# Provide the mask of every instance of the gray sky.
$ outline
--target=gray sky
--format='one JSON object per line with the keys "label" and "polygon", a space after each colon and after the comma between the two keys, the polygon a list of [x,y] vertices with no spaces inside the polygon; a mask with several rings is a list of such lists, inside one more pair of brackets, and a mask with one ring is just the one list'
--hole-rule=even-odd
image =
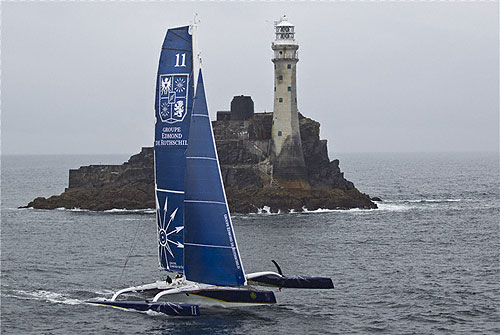
{"label": "gray sky", "polygon": [[285,13],[296,26],[296,39],[300,46],[297,79],[299,111],[321,123],[321,137],[328,140],[331,159],[336,152],[447,151],[498,151],[499,129],[499,37],[498,2],[270,2],[15,2],[2,2],[1,79],[1,136],[3,154],[24,154],[135,153],[143,146],[152,146],[154,89],[158,58],[164,35],[168,28],[188,24],[198,12],[200,20],[199,33],[205,83],[210,112],[213,118],[217,110],[228,110],[233,95],[252,95],[257,111],[272,110],[273,94],[273,69],[270,45],[274,37],[272,22]]}

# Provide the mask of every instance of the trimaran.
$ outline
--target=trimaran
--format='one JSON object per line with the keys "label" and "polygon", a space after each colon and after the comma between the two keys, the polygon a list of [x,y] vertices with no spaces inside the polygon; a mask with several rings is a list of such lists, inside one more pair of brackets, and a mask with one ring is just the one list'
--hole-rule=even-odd
{"label": "trimaran", "polygon": [[199,316],[199,306],[211,305],[240,306],[275,304],[276,299],[272,288],[310,288],[322,289],[333,288],[332,279],[322,277],[288,277],[283,275],[278,265],[274,262],[279,273],[269,271],[245,274],[233,228],[222,180],[205,94],[199,54],[196,49],[195,35],[195,25],[168,29],[163,43],[160,57],[156,84],[155,113],[156,117],[154,151],[155,157],[156,215],[157,220],[159,267],[173,276],[154,283],[130,287],[117,291],[110,300],[90,301],[91,303],[143,311],[152,310],[170,315]]}

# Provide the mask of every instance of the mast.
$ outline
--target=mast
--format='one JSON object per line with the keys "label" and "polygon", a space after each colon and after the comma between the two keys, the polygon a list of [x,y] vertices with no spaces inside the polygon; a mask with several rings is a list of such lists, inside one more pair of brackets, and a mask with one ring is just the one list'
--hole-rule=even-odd
{"label": "mast", "polygon": [[198,45],[198,24],[197,15],[196,13],[193,24],[189,26],[189,32],[192,36],[193,61],[193,71],[192,69],[193,76],[194,92],[196,92],[198,82],[198,78],[201,67],[201,52]]}

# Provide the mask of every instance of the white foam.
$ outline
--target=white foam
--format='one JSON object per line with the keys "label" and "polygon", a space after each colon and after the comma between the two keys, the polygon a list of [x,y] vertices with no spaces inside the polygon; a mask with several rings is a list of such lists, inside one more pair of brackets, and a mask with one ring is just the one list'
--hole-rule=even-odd
{"label": "white foam", "polygon": [[413,205],[403,204],[399,203],[395,204],[396,203],[381,202],[377,202],[378,210],[381,211],[389,211],[398,212],[407,211],[414,208],[416,207]]}
{"label": "white foam", "polygon": [[319,208],[315,210],[309,210],[303,206],[302,212],[295,212],[295,214],[315,214],[328,213],[363,214],[373,213],[374,214],[381,211],[392,211],[397,212],[406,211],[416,207],[414,205],[402,204],[398,204],[383,202],[377,202],[378,209],[363,209],[359,208],[343,209],[329,209]]}
{"label": "white foam", "polygon": [[151,316],[159,316],[163,317],[166,315],[164,314],[163,313],[150,310],[146,310],[146,311],[141,312]]}
{"label": "white foam", "polygon": [[55,210],[63,211],[80,212],[88,212],[91,211],[87,209],[75,208],[77,207],[70,209],[69,209],[62,207],[58,207],[60,208],[55,208]]}
{"label": "white foam", "polygon": [[[283,214],[309,214],[328,213],[332,213],[337,212],[341,213],[352,212],[367,212],[376,211],[376,209],[361,209],[357,208],[345,209],[327,209],[319,208],[315,210],[309,210],[303,206],[302,211],[289,210],[291,211]],[[269,212],[271,207],[265,206],[261,209],[258,209],[258,213],[250,213],[249,215],[275,215],[282,214],[280,210],[276,213]],[[241,218],[249,218],[248,216],[244,216]]]}
{"label": "white foam", "polygon": [[[154,214],[157,210],[149,208],[147,209],[119,209],[115,208],[109,210],[101,211],[104,213],[135,213]],[[61,211],[80,212],[89,212],[100,213],[100,211],[95,211],[87,209],[75,208],[68,209],[63,207],[55,208],[55,210]],[[31,206],[30,209],[34,209]]]}
{"label": "white foam", "polygon": [[272,213],[270,207],[268,206],[262,206],[264,207],[257,210],[259,211],[255,214],[273,215],[276,215],[281,213],[279,209],[277,213]]}
{"label": "white foam", "polygon": [[133,210],[125,209],[117,209],[116,208],[112,209],[103,211],[106,213],[142,213],[149,214],[151,213],[153,214],[157,211],[154,209],[137,209]]}
{"label": "white foam", "polygon": [[111,295],[115,293],[115,291],[107,289],[103,290],[93,292],[100,295]]}
{"label": "white foam", "polygon": [[457,202],[464,201],[461,199],[410,199],[406,200],[394,200],[389,202],[400,202],[419,203],[436,203],[453,202]]}
{"label": "white foam", "polygon": [[[302,212],[291,210],[288,214],[307,214],[330,213],[350,213],[354,214],[358,213],[360,214],[375,213],[383,211],[386,212],[402,212],[418,208],[419,204],[432,203],[457,202],[464,201],[461,199],[413,199],[411,200],[397,200],[375,201],[378,207],[377,209],[362,209],[358,208],[344,209],[329,209],[319,208],[314,210],[310,210],[304,207],[302,208]],[[282,212],[272,213],[269,206],[264,206],[263,208],[259,209],[257,213],[251,213],[248,215],[276,215]],[[247,219],[248,216],[242,217]]]}
{"label": "white foam", "polygon": [[301,213],[306,214],[323,213],[329,213],[339,211],[341,210],[330,209],[327,209],[319,208],[315,210],[309,210],[306,208],[304,206]]}
{"label": "white foam", "polygon": [[110,300],[105,298],[105,297],[97,296],[99,297],[94,297],[90,300],[99,301],[106,301]]}
{"label": "white foam", "polygon": [[433,206],[431,207],[439,206],[439,204],[454,203],[463,201],[463,199],[449,199],[432,198],[428,199],[414,199],[392,200],[386,200],[382,202],[376,202],[379,210],[382,211],[392,211],[397,212],[406,211],[424,206]]}
{"label": "white foam", "polygon": [[42,290],[31,292],[20,290],[14,290],[19,295],[13,295],[13,297],[30,300],[43,300],[54,303],[73,305],[82,304],[85,302],[80,300],[72,298],[66,297],[62,294],[48,291]]}
{"label": "white foam", "polygon": [[[381,210],[380,206],[379,205],[379,209],[363,209],[359,208],[343,209],[325,209],[321,208],[314,210],[308,210],[307,208],[303,208],[303,212],[297,214],[308,214],[329,213],[350,213],[354,214],[359,213],[376,213],[376,212]],[[384,208],[384,210],[388,210],[388,208]]]}

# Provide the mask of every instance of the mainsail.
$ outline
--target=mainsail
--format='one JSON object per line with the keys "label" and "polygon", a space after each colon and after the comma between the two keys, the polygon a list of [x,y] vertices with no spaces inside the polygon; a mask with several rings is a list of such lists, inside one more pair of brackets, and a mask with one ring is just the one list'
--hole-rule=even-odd
{"label": "mainsail", "polygon": [[220,169],[211,125],[205,95],[202,75],[200,69],[191,119],[189,144],[186,154],[185,194],[184,206],[185,214],[184,241],[184,271],[187,279],[192,281],[223,286],[239,286],[245,284],[245,276],[236,242],[222,181]]}
{"label": "mainsail", "polygon": [[155,105],[155,140],[154,144],[155,160],[156,213],[158,233],[159,265],[161,269],[183,273],[183,263],[184,194],[185,152],[187,147],[194,91],[193,40],[189,25],[168,30],[164,40],[160,57],[157,77]]}

